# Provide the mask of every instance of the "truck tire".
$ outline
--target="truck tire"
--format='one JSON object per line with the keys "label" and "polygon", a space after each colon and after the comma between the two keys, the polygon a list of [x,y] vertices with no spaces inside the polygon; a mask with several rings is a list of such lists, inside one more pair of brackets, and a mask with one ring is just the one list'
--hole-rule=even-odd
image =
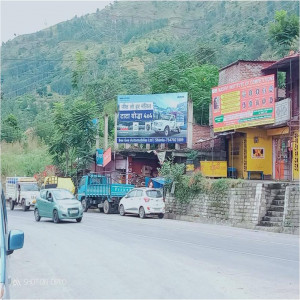
{"label": "truck tire", "polygon": [[170,132],[169,126],[166,126],[164,130],[164,134],[165,136],[169,136]]}
{"label": "truck tire", "polygon": [[10,210],[14,210],[15,203],[13,199],[11,199],[10,202]]}
{"label": "truck tire", "polygon": [[22,199],[21,204],[23,212],[24,211],[26,211],[26,203],[25,199]]}
{"label": "truck tire", "polygon": [[84,198],[81,202],[83,209],[84,212],[87,212],[88,208],[88,204],[86,200]]}
{"label": "truck tire", "polygon": [[105,200],[104,203],[103,209],[105,214],[110,214],[111,212],[111,203],[107,200]]}

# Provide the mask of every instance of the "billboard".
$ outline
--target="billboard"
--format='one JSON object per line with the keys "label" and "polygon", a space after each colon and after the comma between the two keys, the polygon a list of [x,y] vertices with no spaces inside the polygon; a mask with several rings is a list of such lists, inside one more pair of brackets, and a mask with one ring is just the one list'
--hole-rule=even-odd
{"label": "billboard", "polygon": [[214,132],[219,132],[234,129],[274,123],[275,115],[275,94],[274,75],[269,75],[267,76],[257,77],[230,84],[228,84],[212,88],[212,111]]}
{"label": "billboard", "polygon": [[140,143],[144,144],[167,143],[187,143],[187,93],[169,93],[165,94],[131,95],[118,95],[118,111],[117,134],[117,143]]}
{"label": "billboard", "polygon": [[105,151],[105,153],[103,149],[96,149],[96,164],[99,166],[105,167],[111,160],[111,148],[109,148]]}

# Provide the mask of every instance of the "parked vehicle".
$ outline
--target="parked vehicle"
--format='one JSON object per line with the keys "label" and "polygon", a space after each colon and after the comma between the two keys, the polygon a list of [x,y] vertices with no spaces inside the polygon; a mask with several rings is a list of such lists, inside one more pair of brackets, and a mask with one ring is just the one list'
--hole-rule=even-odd
{"label": "parked vehicle", "polygon": [[134,188],[134,185],[126,184],[112,183],[112,179],[110,177],[94,173],[90,173],[90,174],[83,176],[79,184],[77,197],[79,201],[81,201],[83,208],[85,212],[90,208],[97,208],[107,214],[117,212],[120,199],[127,193]]}
{"label": "parked vehicle", "polygon": [[43,188],[61,188],[69,190],[71,193],[75,194],[75,186],[71,178],[67,177],[48,176],[44,178],[44,183],[42,187]]}
{"label": "parked vehicle", "polygon": [[34,206],[36,199],[39,194],[39,190],[36,179],[32,177],[6,177],[6,198],[10,204],[10,209],[13,210],[16,205],[23,207],[22,208],[24,212],[30,209],[30,206]]}
{"label": "parked vehicle", "polygon": [[24,233],[19,230],[14,230],[8,231],[8,224],[6,206],[6,200],[2,188],[1,181],[0,184],[0,192],[1,196],[0,209],[0,215],[1,219],[0,226],[0,254],[1,252],[0,259],[0,299],[9,299],[9,281],[8,283],[9,266],[7,256],[11,254],[16,250],[22,248],[24,243]]}
{"label": "parked vehicle", "polygon": [[76,219],[77,222],[81,222],[83,214],[82,204],[77,200],[71,192],[65,189],[52,188],[48,189],[44,189],[40,191],[40,194],[37,199],[34,211],[35,220],[39,222],[42,217],[51,218],[53,219],[54,223],[59,223],[63,219]]}
{"label": "parked vehicle", "polygon": [[132,190],[125,196],[121,200],[119,206],[119,211],[121,216],[124,216],[126,214],[137,214],[140,218],[144,218],[149,215],[157,215],[160,219],[164,217],[165,209],[165,205],[162,192],[160,189],[148,188],[137,188]]}
{"label": "parked vehicle", "polygon": [[175,132],[180,133],[180,126],[178,125],[177,124],[175,116],[170,114],[165,114],[167,115],[162,116],[162,118],[158,120],[155,120],[152,125],[152,129],[157,133],[162,133],[166,136],[169,136],[171,132]]}

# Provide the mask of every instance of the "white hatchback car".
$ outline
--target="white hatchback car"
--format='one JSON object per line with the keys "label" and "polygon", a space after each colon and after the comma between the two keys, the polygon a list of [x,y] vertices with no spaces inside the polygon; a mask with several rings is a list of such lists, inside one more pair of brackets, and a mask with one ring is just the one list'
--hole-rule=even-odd
{"label": "white hatchback car", "polygon": [[119,210],[121,217],[128,213],[129,214],[136,214],[140,216],[140,218],[144,218],[148,215],[157,215],[161,220],[164,216],[165,210],[165,205],[162,192],[160,189],[150,188],[135,188],[130,191],[127,195],[122,198],[119,204]]}

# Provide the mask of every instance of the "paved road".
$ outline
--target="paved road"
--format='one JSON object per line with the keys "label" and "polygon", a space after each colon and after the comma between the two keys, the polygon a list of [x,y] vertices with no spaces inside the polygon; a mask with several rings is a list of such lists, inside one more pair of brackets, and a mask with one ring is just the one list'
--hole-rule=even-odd
{"label": "paved road", "polygon": [[17,210],[8,212],[10,227],[25,230],[25,243],[24,248],[13,253],[10,258],[12,281],[11,294],[12,298],[204,298],[283,298],[299,298],[299,241],[297,236],[206,224],[193,223],[164,219],[140,219],[136,217],[101,214],[95,211],[85,213],[82,223],[66,222],[55,224],[45,219],[38,223],[34,221],[33,211],[27,212]]}

